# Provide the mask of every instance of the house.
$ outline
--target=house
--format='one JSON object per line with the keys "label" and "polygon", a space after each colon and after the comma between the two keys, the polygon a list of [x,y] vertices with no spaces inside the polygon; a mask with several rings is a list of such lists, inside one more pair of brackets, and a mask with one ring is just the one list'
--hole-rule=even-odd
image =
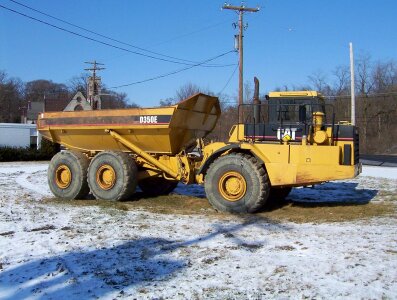
{"label": "house", "polygon": [[63,110],[64,111],[71,111],[88,110],[92,110],[92,108],[90,104],[81,92],[77,92],[70,102],[68,104]]}
{"label": "house", "polygon": [[28,147],[35,148],[39,148],[40,144],[40,138],[37,131],[36,124],[30,124],[8,123],[0,123],[0,147],[21,147],[25,148]]}
{"label": "house", "polygon": [[37,122],[38,116],[41,112],[44,112],[44,103],[42,102],[29,102],[28,105],[26,113],[26,119],[24,123],[30,124],[34,124]]}

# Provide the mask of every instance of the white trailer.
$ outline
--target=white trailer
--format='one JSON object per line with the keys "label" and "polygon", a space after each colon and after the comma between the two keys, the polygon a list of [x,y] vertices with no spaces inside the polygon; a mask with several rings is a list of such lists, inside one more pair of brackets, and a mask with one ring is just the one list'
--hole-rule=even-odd
{"label": "white trailer", "polygon": [[35,147],[39,148],[41,139],[38,133],[37,129],[36,124],[30,124],[8,123],[0,123],[0,147],[6,147],[4,146],[13,147],[24,147],[22,148],[31,147]]}

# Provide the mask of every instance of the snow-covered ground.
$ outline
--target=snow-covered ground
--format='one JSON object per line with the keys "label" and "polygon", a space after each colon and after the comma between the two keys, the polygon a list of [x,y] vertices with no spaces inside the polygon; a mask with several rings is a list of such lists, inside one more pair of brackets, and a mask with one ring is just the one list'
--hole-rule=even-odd
{"label": "snow-covered ground", "polygon": [[[47,163],[0,163],[0,299],[115,299],[119,298],[156,299],[261,299],[265,298],[292,299],[310,298],[397,299],[397,234],[396,215],[341,223],[304,223],[276,222],[260,216],[234,216],[218,218],[213,216],[156,214],[145,210],[127,211],[96,206],[75,206],[44,202],[45,198],[51,197],[46,180]],[[363,174],[356,179],[337,185],[331,181],[317,189],[294,189],[290,198],[296,201],[311,200],[331,201],[347,191],[349,201],[381,201],[376,197],[384,191],[397,194],[397,168],[364,167]],[[180,185],[175,192],[203,196],[203,189],[197,186],[185,187]]]}

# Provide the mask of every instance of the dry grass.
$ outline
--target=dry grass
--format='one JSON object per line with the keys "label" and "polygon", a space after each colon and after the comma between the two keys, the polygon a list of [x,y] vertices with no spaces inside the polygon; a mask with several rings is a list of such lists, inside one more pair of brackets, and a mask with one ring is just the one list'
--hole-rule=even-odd
{"label": "dry grass", "polygon": [[314,203],[291,203],[282,207],[258,214],[272,219],[289,221],[299,223],[339,222],[348,221],[378,217],[392,216],[396,214],[396,205],[392,203],[386,202],[370,203],[366,204],[331,203],[322,203],[318,204]]}
{"label": "dry grass", "polygon": [[[287,221],[302,223],[340,222],[367,219],[375,217],[396,216],[396,206],[394,201],[389,201],[377,202],[379,201],[365,204],[349,203],[302,203],[294,202],[270,208],[255,215],[255,216],[274,222]],[[77,206],[95,206],[104,209],[106,213],[111,213],[109,209],[122,211],[143,210],[155,213],[165,214],[188,215],[204,215],[208,217],[223,219],[235,218],[230,214],[218,212],[212,208],[206,199],[174,194],[166,196],[162,196],[150,198],[145,198],[139,194],[131,201],[115,202],[111,201],[95,200],[84,200],[62,201],[53,198],[45,200],[47,203]]]}

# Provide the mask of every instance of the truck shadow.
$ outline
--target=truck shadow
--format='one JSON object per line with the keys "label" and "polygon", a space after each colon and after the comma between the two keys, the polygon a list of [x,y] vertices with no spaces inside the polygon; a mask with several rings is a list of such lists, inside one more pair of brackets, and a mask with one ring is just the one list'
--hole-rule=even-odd
{"label": "truck shadow", "polygon": [[290,197],[294,202],[311,202],[326,203],[357,204],[355,205],[365,204],[369,203],[372,199],[374,199],[378,192],[378,190],[372,189],[363,189],[357,188],[359,183],[349,182],[329,182],[321,185],[314,186],[314,188],[307,188],[295,189],[291,192]]}
{"label": "truck shadow", "polygon": [[359,183],[349,182],[328,182],[323,184],[308,188],[294,188],[286,199],[286,201],[278,201],[269,209],[277,209],[286,205],[290,205],[309,208],[312,207],[324,207],[347,206],[365,205],[371,202],[375,198],[379,191],[375,189],[365,189],[357,188]]}
{"label": "truck shadow", "polygon": [[[295,206],[307,207],[328,206],[339,206],[362,205],[368,204],[375,198],[379,191],[375,189],[366,189],[358,188],[358,183],[352,182],[327,182],[325,183],[306,188],[293,188],[291,192],[284,202],[282,199],[276,199],[269,204],[264,208],[264,211],[269,211],[278,209],[291,204]],[[203,187],[198,185],[193,186],[192,188],[179,185],[175,191],[175,193],[182,195],[191,196],[204,199],[206,198],[205,192]]]}
{"label": "truck shadow", "polygon": [[[70,297],[75,299],[100,297],[110,292],[121,290],[125,287],[138,284],[145,281],[165,280],[174,273],[186,266],[186,262],[179,259],[165,258],[161,257],[163,247],[174,242],[169,240],[152,238],[144,238],[139,240],[131,241],[114,247],[83,251],[75,251],[48,258],[40,259],[26,263],[0,273],[0,289],[4,291],[7,299],[26,299],[32,296],[40,298],[63,299]],[[9,288],[10,292],[6,293]]]}
{"label": "truck shadow", "polygon": [[[127,297],[138,294],[142,286],[155,286],[174,278],[180,272],[197,264],[201,261],[192,262],[189,254],[183,254],[184,248],[206,242],[217,237],[226,239],[237,248],[252,252],[262,247],[265,242],[249,241],[239,238],[238,231],[251,226],[259,227],[260,230],[268,231],[277,230],[289,230],[289,226],[280,224],[276,222],[269,223],[269,219],[256,216],[240,217],[237,222],[227,223],[214,223],[209,233],[184,240],[174,240],[159,238],[142,238],[130,241],[111,247],[106,247],[90,250],[74,251],[22,263],[14,267],[3,269],[0,273],[0,287],[3,299],[25,299],[32,297],[40,299],[93,298],[102,297],[110,293],[114,293],[118,296]],[[129,289],[130,295],[124,289],[138,286],[138,291]]]}

